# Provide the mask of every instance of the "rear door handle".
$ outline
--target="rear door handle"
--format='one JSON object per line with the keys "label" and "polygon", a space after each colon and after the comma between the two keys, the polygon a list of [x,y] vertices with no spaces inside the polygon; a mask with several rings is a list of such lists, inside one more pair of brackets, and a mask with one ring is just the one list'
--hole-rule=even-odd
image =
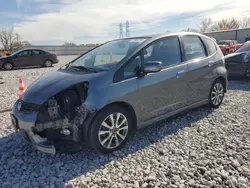
{"label": "rear door handle", "polygon": [[176,77],[179,78],[183,76],[185,72],[186,71],[182,70],[176,73]]}

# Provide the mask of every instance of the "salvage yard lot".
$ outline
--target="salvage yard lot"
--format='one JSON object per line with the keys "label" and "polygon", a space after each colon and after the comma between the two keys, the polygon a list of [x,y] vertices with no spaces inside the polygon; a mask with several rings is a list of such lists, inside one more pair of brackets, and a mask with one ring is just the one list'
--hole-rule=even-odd
{"label": "salvage yard lot", "polygon": [[[221,107],[213,110],[206,107],[200,108],[174,118],[162,121],[132,135],[125,148],[112,154],[104,155],[98,154],[91,150],[85,149],[80,153],[72,155],[60,154],[53,156],[39,152],[24,142],[19,135],[13,130],[8,112],[0,114],[0,187],[63,187],[68,184],[78,187],[168,187],[172,188],[197,187],[239,187],[246,188],[250,187],[250,81],[238,80],[229,82],[229,90]],[[58,68],[74,57],[60,57],[60,63],[51,68],[35,68],[0,72],[4,79],[5,83],[0,85],[0,111],[12,106],[17,97],[18,77],[23,78],[26,87],[41,75]]]}

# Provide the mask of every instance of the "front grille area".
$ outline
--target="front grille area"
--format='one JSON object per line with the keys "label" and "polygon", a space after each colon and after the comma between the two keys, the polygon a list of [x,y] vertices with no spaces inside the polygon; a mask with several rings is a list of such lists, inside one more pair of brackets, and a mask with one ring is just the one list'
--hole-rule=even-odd
{"label": "front grille area", "polygon": [[36,104],[28,103],[22,100],[21,99],[21,103],[20,112],[26,113],[37,112],[41,106],[41,105]]}

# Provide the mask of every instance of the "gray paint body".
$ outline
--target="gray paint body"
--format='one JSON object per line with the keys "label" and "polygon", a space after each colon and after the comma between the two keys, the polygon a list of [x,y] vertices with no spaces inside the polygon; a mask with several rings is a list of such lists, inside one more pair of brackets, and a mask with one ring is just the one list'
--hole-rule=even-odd
{"label": "gray paint body", "polygon": [[[141,128],[155,122],[180,112],[184,110],[200,106],[204,104],[208,103],[209,92],[213,83],[217,78],[221,77],[226,80],[227,72],[224,65],[223,56],[220,50],[208,57],[202,59],[183,62],[181,64],[163,69],[159,72],[147,74],[141,77],[135,77],[115,83],[113,81],[114,75],[122,65],[126,63],[146,46],[154,41],[165,37],[187,35],[187,33],[180,33],[182,34],[162,35],[150,38],[139,46],[133,53],[121,61],[119,65],[105,72],[95,73],[84,73],[68,72],[65,70],[60,70],[53,72],[41,77],[30,86],[24,94],[23,99],[24,101],[37,104],[42,104],[55,94],[75,84],[85,82],[89,82],[88,97],[84,103],[88,113],[87,118],[83,124],[84,133],[83,137],[87,137],[87,131],[90,124],[96,113],[108,105],[114,103],[119,103],[126,104],[132,107],[136,116],[137,128]],[[22,114],[17,110],[18,102],[13,107],[12,113],[21,123],[21,128],[30,131],[35,124],[38,113]]]}

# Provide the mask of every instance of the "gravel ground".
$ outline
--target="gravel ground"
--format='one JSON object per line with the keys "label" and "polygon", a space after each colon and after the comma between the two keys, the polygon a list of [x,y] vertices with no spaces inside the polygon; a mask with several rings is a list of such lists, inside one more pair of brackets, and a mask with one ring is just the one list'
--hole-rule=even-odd
{"label": "gravel ground", "polygon": [[74,155],[58,154],[54,156],[42,153],[37,151],[27,144],[23,142],[19,134],[13,132],[8,112],[0,114],[0,183],[1,187],[97,187],[145,187],[149,188],[154,187],[159,187],[182,188],[186,187],[207,188],[211,187],[250,188],[250,93],[250,81],[229,81],[229,90],[221,107],[214,110],[204,107],[165,121],[160,122],[145,129],[133,134],[125,148],[112,154],[104,155],[98,154],[91,150],[86,149],[82,152]]}
{"label": "gravel ground", "polygon": [[18,78],[22,78],[24,82],[25,88],[26,88],[39,77],[44,74],[54,70],[56,70],[73,59],[78,56],[58,56],[59,62],[59,63],[52,66],[54,67],[46,68],[42,67],[36,68],[31,68],[19,69],[8,71],[6,71],[0,70],[0,101],[4,101],[5,102],[0,104],[0,111],[11,108],[16,100],[17,100],[18,84]]}

